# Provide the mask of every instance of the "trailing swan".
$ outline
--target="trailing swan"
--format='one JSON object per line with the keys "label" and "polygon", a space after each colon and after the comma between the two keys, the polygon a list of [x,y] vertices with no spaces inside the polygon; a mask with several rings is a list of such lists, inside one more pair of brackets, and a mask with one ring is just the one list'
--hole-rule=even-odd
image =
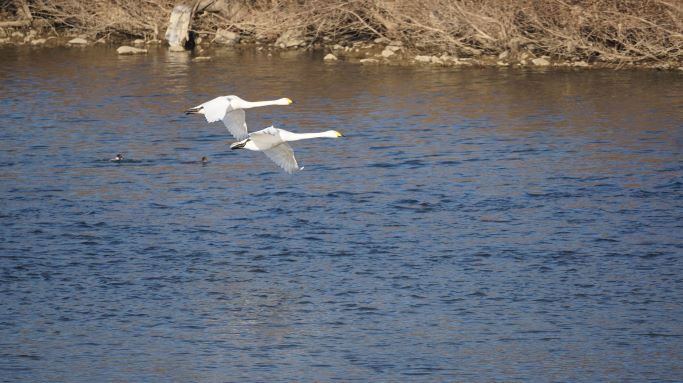
{"label": "trailing swan", "polygon": [[244,140],[248,135],[244,109],[273,105],[289,105],[294,102],[288,98],[282,98],[275,100],[251,102],[244,100],[237,96],[230,95],[228,96],[220,96],[197,106],[186,110],[185,114],[203,114],[209,123],[221,120],[229,131],[238,140]]}
{"label": "trailing swan", "polygon": [[230,149],[245,149],[264,152],[269,158],[288,173],[303,169],[298,166],[293,150],[287,142],[315,138],[332,138],[343,137],[343,134],[334,130],[316,133],[295,133],[270,126],[270,127],[248,134],[247,138],[232,144]]}

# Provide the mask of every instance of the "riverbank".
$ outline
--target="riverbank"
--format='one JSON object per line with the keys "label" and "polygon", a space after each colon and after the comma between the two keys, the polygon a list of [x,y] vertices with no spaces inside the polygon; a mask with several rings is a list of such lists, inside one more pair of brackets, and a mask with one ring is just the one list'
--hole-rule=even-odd
{"label": "riverbank", "polygon": [[[663,0],[587,1],[564,2],[559,0],[518,1],[513,4],[489,0],[446,2],[431,0],[417,4],[402,0],[380,2],[376,0],[344,2],[314,0],[276,2],[230,2],[218,0],[196,1],[192,25],[195,54],[204,57],[214,46],[255,46],[257,50],[306,49],[325,50],[327,61],[344,60],[369,65],[375,64],[461,66],[541,67],[550,66],[629,68],[651,68],[676,71],[683,66],[683,7]],[[14,1],[27,6],[5,6],[1,15],[4,20],[13,18],[16,25],[0,28],[0,45],[69,46],[103,43],[143,47],[150,44],[159,44],[175,3],[158,0],[140,4],[136,2],[95,0],[87,8],[73,0],[36,1]]]}
{"label": "riverbank", "polygon": [[[672,61],[611,63],[606,62],[579,60],[558,60],[545,55],[539,57],[527,52],[514,57],[506,52],[496,55],[473,55],[464,57],[446,53],[430,54],[406,47],[401,42],[387,40],[380,38],[370,41],[335,42],[334,44],[317,44],[287,47],[261,41],[239,42],[227,45],[209,40],[209,37],[200,35],[194,48],[188,51],[194,61],[203,61],[212,60],[215,51],[225,49],[253,50],[264,55],[272,55],[287,51],[305,51],[309,50],[322,52],[323,60],[331,64],[337,62],[346,62],[364,65],[414,65],[448,67],[553,68],[601,69],[635,69],[683,71],[683,63]],[[150,50],[165,44],[160,40],[153,40],[114,38],[101,38],[93,40],[82,34],[40,34],[32,30],[25,32],[15,30],[6,37],[0,37],[0,47],[7,46],[29,47],[33,49],[48,48],[57,48],[86,49],[93,46],[105,46],[120,54],[146,54]]]}

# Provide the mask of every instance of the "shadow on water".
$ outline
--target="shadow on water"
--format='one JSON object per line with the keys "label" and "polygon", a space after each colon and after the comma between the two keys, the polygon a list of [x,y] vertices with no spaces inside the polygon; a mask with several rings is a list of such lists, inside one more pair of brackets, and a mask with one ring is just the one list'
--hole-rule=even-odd
{"label": "shadow on water", "polygon": [[[187,381],[678,381],[682,375],[682,274],[683,90],[680,73],[612,71],[410,68],[324,63],[318,53],[277,52],[270,56],[249,50],[215,50],[211,61],[193,62],[189,54],[153,50],[145,56],[118,56],[109,48],[83,49],[0,48],[0,330],[0,371],[8,381],[178,380]],[[298,142],[293,146],[303,171],[289,177],[259,153],[228,150],[232,139],[224,127],[181,112],[217,95],[233,93],[250,100],[290,97],[292,106],[261,108],[246,113],[250,130],[272,125],[299,132],[337,129],[347,138]],[[120,164],[109,160],[118,152],[126,155]]]}

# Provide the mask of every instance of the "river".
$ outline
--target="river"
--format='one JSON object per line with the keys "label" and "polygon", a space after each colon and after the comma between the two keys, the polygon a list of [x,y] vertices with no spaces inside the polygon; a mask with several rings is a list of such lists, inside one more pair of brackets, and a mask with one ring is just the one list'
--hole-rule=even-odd
{"label": "river", "polygon": [[[108,47],[36,49],[0,47],[0,378],[4,382],[602,382],[683,382],[683,73],[650,71],[497,69],[373,66],[323,62],[321,53],[277,52],[270,56],[254,50],[218,50],[210,61],[194,62],[188,54],[154,50],[141,56],[119,56]],[[219,95],[236,94],[250,101],[291,97],[295,104],[248,110],[247,119],[251,131],[272,125],[297,132],[340,130],[346,137],[292,143],[302,171],[288,176],[261,153],[228,149],[233,140],[221,123],[209,124],[200,116],[185,116],[182,111]],[[124,162],[109,161],[123,152]]]}

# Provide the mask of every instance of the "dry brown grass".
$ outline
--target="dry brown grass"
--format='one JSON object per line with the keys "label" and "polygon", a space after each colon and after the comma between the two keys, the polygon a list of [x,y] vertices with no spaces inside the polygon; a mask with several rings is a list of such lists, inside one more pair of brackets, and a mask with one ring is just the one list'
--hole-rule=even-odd
{"label": "dry brown grass", "polygon": [[96,36],[111,35],[129,35],[153,38],[162,34],[174,4],[173,0],[148,0],[144,1],[128,0],[93,0],[89,1],[69,0],[28,0],[29,5],[34,17],[48,20],[54,27]]}
{"label": "dry brown grass", "polygon": [[[495,54],[508,50],[513,56],[522,50],[563,59],[587,59],[611,62],[629,62],[671,60],[680,62],[683,55],[683,0],[425,0],[417,2],[412,0],[249,0],[240,2],[229,1],[239,5],[240,10],[229,12],[199,12],[194,29],[210,33],[219,28],[228,28],[259,40],[272,41],[286,30],[297,29],[304,31],[312,42],[328,37],[333,41],[358,40],[382,37],[401,41],[408,46],[423,51],[456,53],[462,55],[482,53]],[[86,2],[75,0],[28,0],[29,5],[35,17],[47,19],[59,26],[99,35],[112,33],[147,36],[163,33],[170,13],[176,2],[172,0],[93,0]]]}

